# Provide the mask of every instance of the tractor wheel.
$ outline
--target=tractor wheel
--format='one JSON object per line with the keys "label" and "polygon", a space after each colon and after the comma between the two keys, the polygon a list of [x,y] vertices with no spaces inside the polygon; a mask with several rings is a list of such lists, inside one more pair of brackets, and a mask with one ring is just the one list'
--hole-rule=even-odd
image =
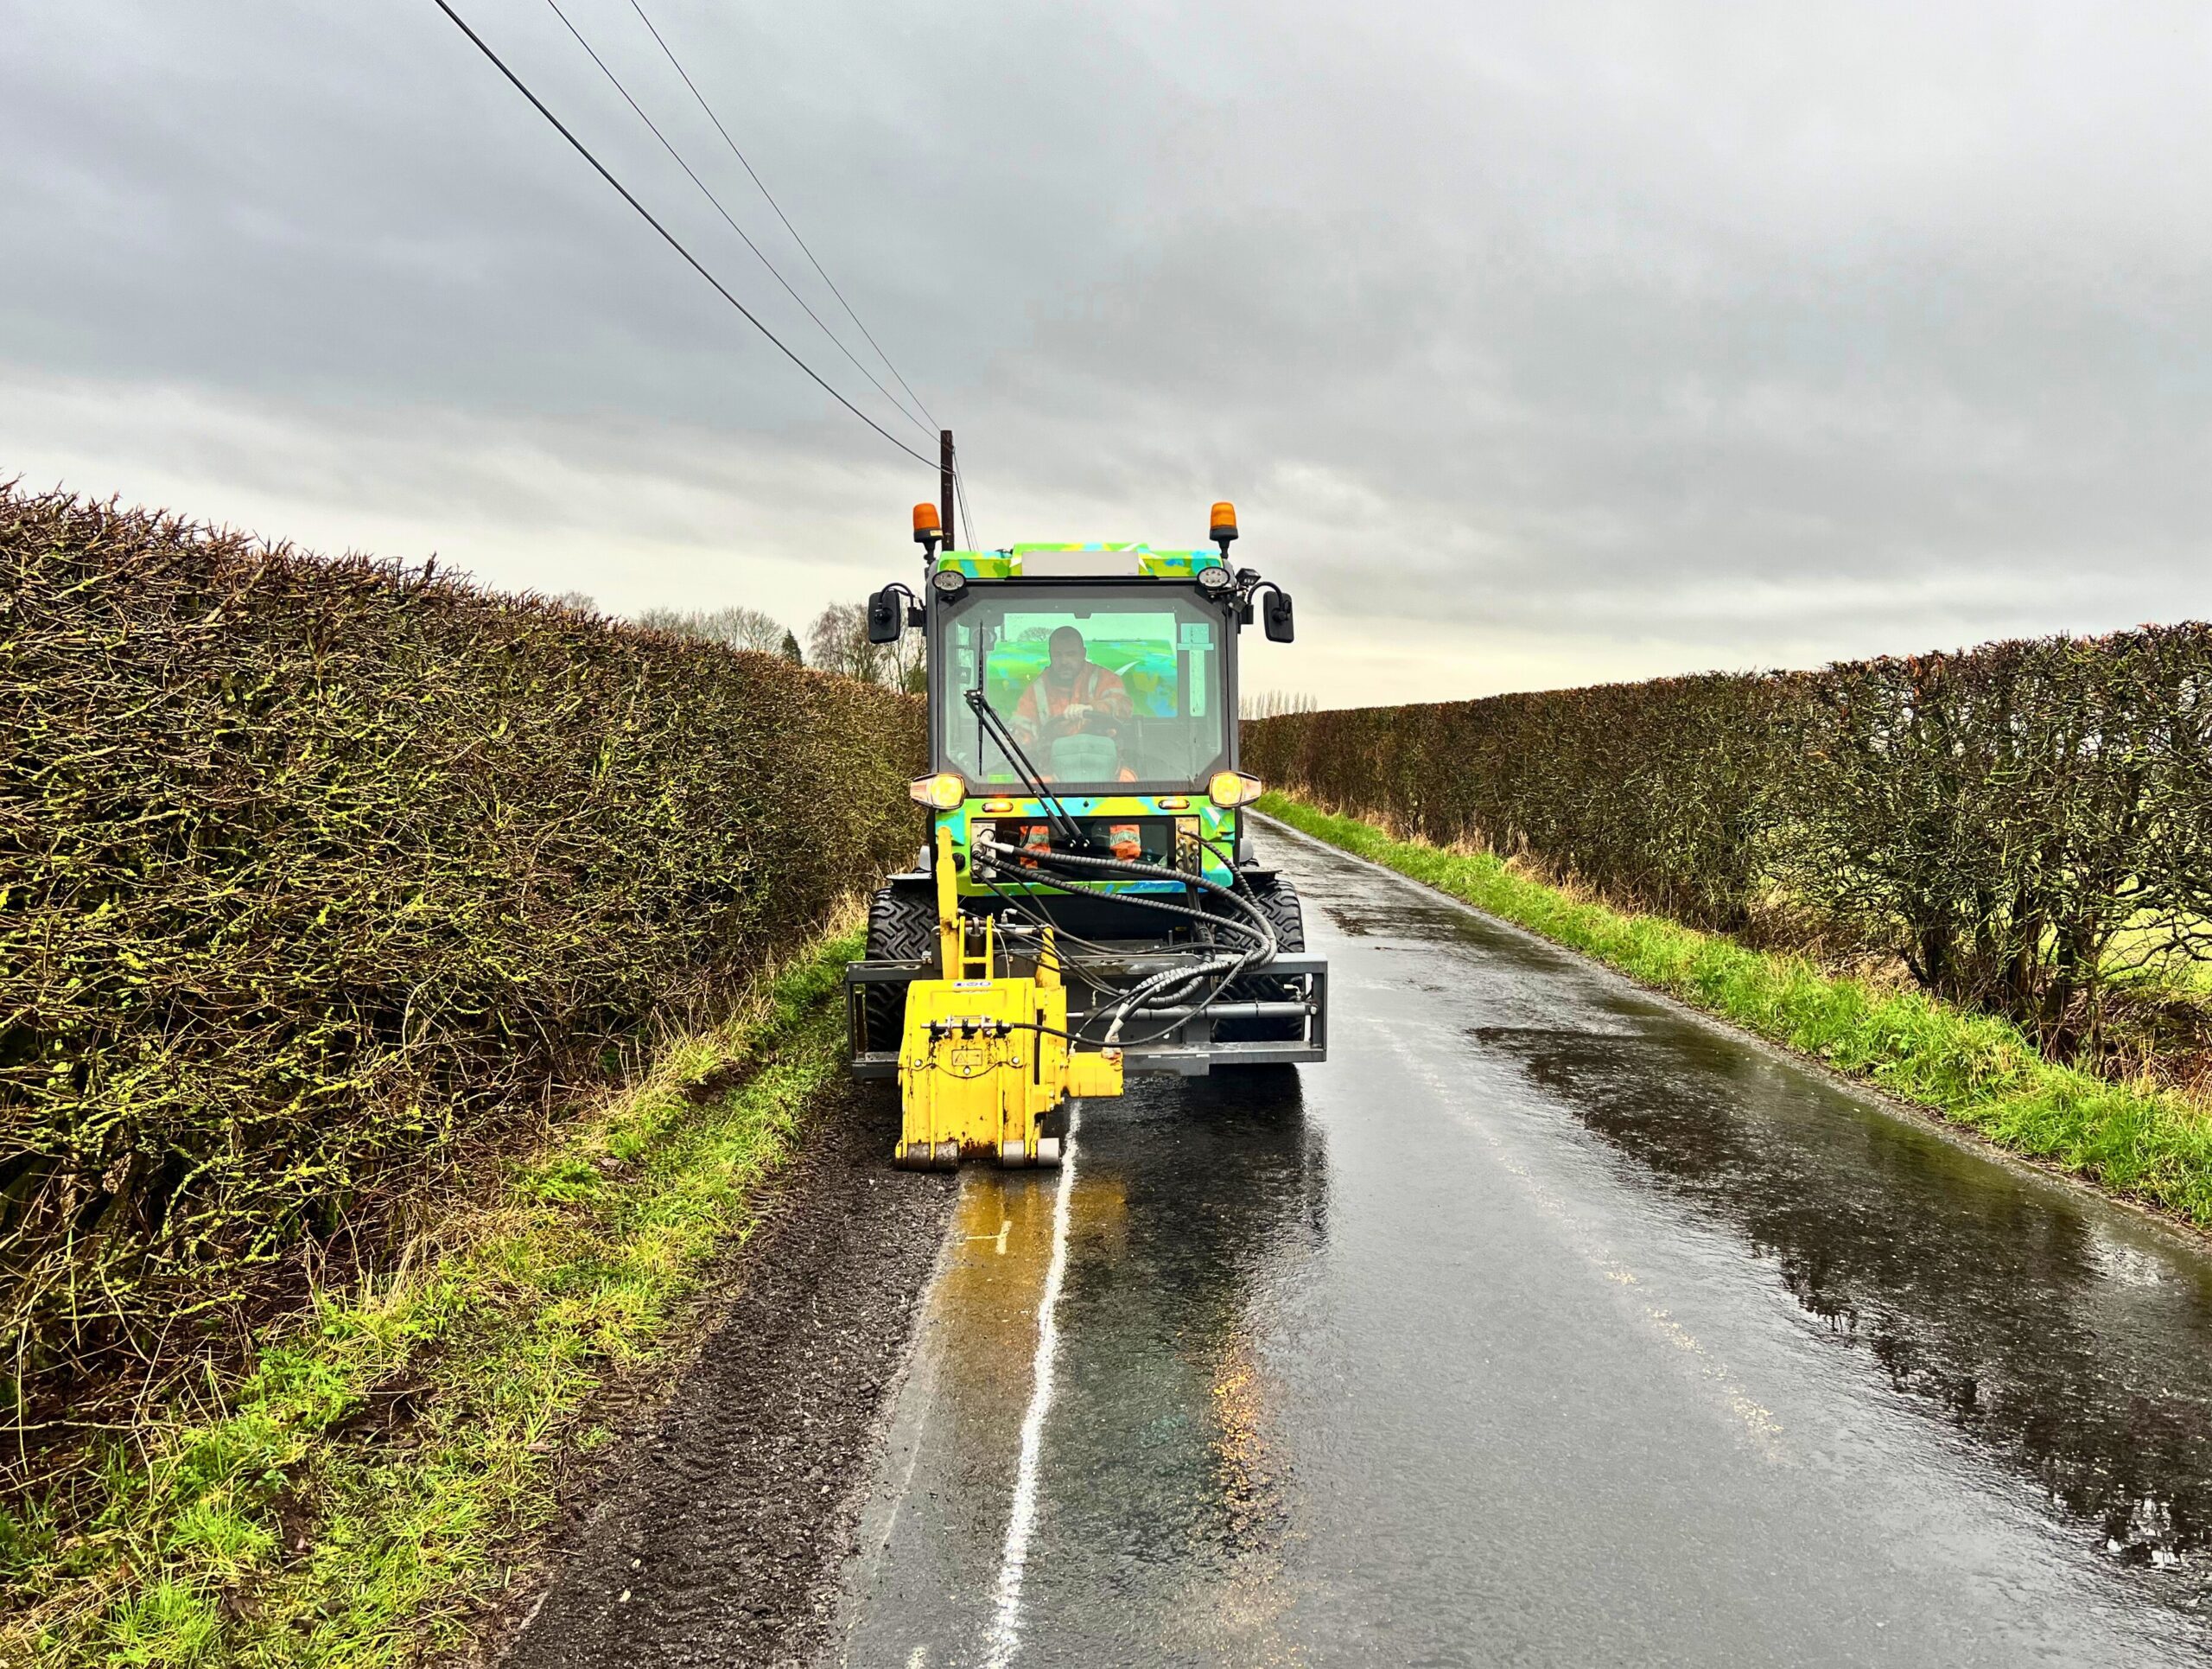
{"label": "tractor wheel", "polygon": [[1301,954],[1305,948],[1301,902],[1289,880],[1274,875],[1255,885],[1252,897],[1275,932],[1280,952]]}
{"label": "tractor wheel", "polygon": [[[867,927],[866,955],[868,959],[927,960],[934,963],[939,947],[935,900],[925,888],[893,885],[879,889],[871,899]],[[863,997],[868,1052],[896,1052],[901,1044],[907,986],[906,982],[869,984]]]}
{"label": "tractor wheel", "polygon": [[[1302,907],[1293,885],[1283,876],[1269,876],[1252,882],[1249,895],[1274,931],[1280,952],[1301,953],[1305,948]],[[1222,1021],[1216,1026],[1216,1038],[1223,1042],[1294,1041],[1302,1035],[1302,1025],[1296,1018]],[[1232,980],[1224,992],[1224,1001],[1278,1001],[1292,995],[1284,980],[1262,974]]]}

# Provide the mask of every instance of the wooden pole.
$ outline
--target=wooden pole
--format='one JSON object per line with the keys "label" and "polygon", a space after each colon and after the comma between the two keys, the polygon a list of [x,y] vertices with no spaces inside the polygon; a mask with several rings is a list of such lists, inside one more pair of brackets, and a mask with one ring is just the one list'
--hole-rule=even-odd
{"label": "wooden pole", "polygon": [[955,451],[953,432],[947,429],[940,431],[941,465],[940,469],[940,517],[944,537],[944,549],[949,551],[956,546],[955,510],[956,498],[955,478]]}

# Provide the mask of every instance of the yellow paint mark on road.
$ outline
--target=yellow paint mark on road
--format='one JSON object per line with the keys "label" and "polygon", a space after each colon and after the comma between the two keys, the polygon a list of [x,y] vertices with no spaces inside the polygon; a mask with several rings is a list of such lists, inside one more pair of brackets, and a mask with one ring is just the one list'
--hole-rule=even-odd
{"label": "yellow paint mark on road", "polygon": [[999,1229],[995,1234],[988,1232],[964,1235],[960,1238],[964,1241],[989,1241],[995,1244],[996,1256],[1003,1256],[1007,1254],[1008,1236],[1013,1226],[1013,1219],[1003,1217]]}

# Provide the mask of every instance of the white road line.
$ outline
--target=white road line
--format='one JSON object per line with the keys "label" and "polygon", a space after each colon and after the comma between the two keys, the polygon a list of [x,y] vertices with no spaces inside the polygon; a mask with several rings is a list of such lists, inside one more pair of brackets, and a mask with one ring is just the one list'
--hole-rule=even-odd
{"label": "white road line", "polygon": [[1018,1648],[1022,1585],[1037,1511],[1042,1430],[1053,1394],[1058,1339],[1057,1308],[1066,1267],[1071,1196],[1076,1166],[1079,1106],[1071,1103],[1055,1202],[1052,1249],[1039,1309],[1038,1337],[1032,1396],[1021,1427],[1020,1455],[1010,1516],[995,1596],[995,1615],[985,1641],[985,1669],[1005,1669]]}

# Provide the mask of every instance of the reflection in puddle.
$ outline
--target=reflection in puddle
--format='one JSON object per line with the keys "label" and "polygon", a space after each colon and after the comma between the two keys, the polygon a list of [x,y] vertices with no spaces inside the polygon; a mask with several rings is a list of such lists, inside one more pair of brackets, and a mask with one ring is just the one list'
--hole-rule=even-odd
{"label": "reflection in puddle", "polygon": [[[1020,1591],[1020,1661],[1026,1665],[1161,1661],[1239,1664],[1295,1659],[1279,1637],[1292,1450],[1271,1404],[1274,1296],[1301,1274],[1326,1237],[1326,1199],[1321,1137],[1306,1124],[1296,1071],[1282,1067],[1195,1081],[1137,1078],[1125,1098],[1084,1106],[1068,1202],[1066,1276],[1058,1303],[1054,1398],[1043,1429],[1042,1487]],[[901,1405],[917,1417],[891,1457],[874,1524],[880,1547],[851,1573],[848,1662],[904,1664],[922,1641],[926,1662],[977,1660],[1000,1570],[1052,1241],[1057,1175],[975,1167],[964,1174],[955,1224]]]}
{"label": "reflection in puddle", "polygon": [[[1272,1306],[1325,1243],[1326,1198],[1323,1148],[1300,1108],[1297,1073],[1283,1068],[1189,1081],[1142,1080],[1124,1100],[1086,1112],[1077,1181],[1117,1190],[1127,1208],[1116,1220],[1073,1224],[1064,1316],[1063,1404],[1047,1446],[1053,1482],[1038,1543],[1040,1613],[1095,1608],[1099,1593],[1110,1593],[1128,1629],[1178,1660],[1243,1662],[1279,1659],[1282,1554],[1291,1527],[1292,1448],[1276,1422],[1266,1341],[1278,1336]],[[1042,1661],[1057,1660],[1041,1633]]]}
{"label": "reflection in puddle", "polygon": [[2097,1525],[2111,1553],[2159,1565],[2212,1541],[2212,1263],[2127,1214],[2012,1171],[1729,1040],[1665,1015],[1650,1016],[1637,1038],[1545,1029],[1482,1029],[1482,1044],[1517,1056],[1534,1081],[1662,1188],[1726,1227],[1773,1265],[1802,1309],[1840,1348],[1866,1353],[1901,1392],[2040,1481],[2053,1500]]}
{"label": "reflection in puddle", "polygon": [[[1866,1353],[1896,1391],[1938,1413],[1961,1435],[2037,1481],[2055,1503],[2089,1521],[2108,1554],[2157,1566],[2212,1545],[2212,1258],[2180,1238],[2082,1193],[2030,1177],[1914,1123],[1866,1105],[1831,1083],[1637,998],[1608,994],[1609,976],[1548,988],[1554,1022],[1468,1027],[1471,1042],[1519,1060],[1533,1082],[1662,1187],[1769,1259],[1808,1319],[1840,1348]],[[1357,931],[1466,946],[1471,984],[1503,980],[1517,991],[1522,971],[1548,965],[1587,970],[1587,965],[1451,906],[1375,908],[1330,902],[1331,920],[1360,918]],[[1486,1008],[1516,1008],[1485,990]]]}

